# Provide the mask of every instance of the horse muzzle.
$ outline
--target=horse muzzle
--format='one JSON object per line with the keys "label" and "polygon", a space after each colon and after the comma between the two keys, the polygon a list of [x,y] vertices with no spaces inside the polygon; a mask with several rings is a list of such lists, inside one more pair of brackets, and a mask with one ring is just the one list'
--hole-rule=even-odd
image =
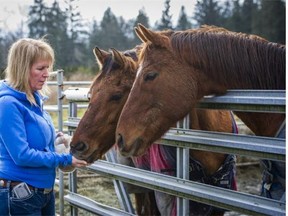
{"label": "horse muzzle", "polygon": [[70,153],[74,156],[80,159],[84,152],[88,150],[88,146],[87,144],[83,142],[78,142],[80,143],[72,144],[71,142],[70,147]]}

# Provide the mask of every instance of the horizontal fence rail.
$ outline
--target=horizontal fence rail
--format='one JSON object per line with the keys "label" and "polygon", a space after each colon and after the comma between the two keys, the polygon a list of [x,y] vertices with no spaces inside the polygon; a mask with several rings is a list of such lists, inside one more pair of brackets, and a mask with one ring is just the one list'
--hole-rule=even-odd
{"label": "horizontal fence rail", "polygon": [[241,111],[262,112],[285,113],[286,94],[284,90],[228,90],[225,95],[217,96],[205,96],[197,106],[203,108],[216,109],[227,109],[235,111]]}
{"label": "horizontal fence rail", "polygon": [[[286,109],[286,90],[228,90],[225,95],[217,96],[214,95],[206,96],[199,102],[198,106],[199,108],[218,109],[227,109],[235,111],[263,112],[281,113],[285,113]],[[77,88],[73,87],[67,89],[64,93],[68,100],[81,101],[86,101],[90,97],[88,93],[89,88]]]}
{"label": "horizontal fence rail", "polygon": [[[167,193],[181,198],[195,201],[246,214],[259,215],[285,215],[286,201],[278,201],[269,199],[259,196],[224,189],[175,177],[147,171],[121,165],[110,159],[107,161],[100,160],[87,167],[80,169],[99,173],[113,179]],[[237,134],[192,130],[177,128],[172,128],[156,143],[178,147],[180,149],[194,149],[236,154],[255,157],[272,160],[285,161],[286,151],[286,139],[275,138],[271,137],[261,137]],[[229,90],[225,95],[217,96],[206,96],[198,104],[198,108],[219,109],[224,109],[236,111],[255,112],[285,113],[286,105],[286,91],[278,90]],[[86,197],[79,195],[73,190],[63,197],[69,204],[96,214],[105,215],[135,215],[133,213],[100,204]],[[60,93],[59,98],[63,99],[64,96],[70,101],[69,106],[63,105],[64,110],[68,108],[73,104],[77,108],[87,108],[87,104],[77,104],[79,102],[87,102],[89,99],[89,88],[71,87]],[[63,124],[68,127],[68,130],[72,133],[78,125],[80,118],[71,116]],[[75,85],[90,85],[92,82],[63,82],[64,84]],[[57,110],[50,105],[45,108],[55,111]],[[56,84],[60,87],[59,82],[49,84]],[[177,211],[178,214],[186,211]],[[73,215],[78,214],[74,210]]]}
{"label": "horizontal fence rail", "polygon": [[135,214],[134,214],[111,207],[97,202],[84,196],[82,196],[76,193],[75,193],[72,192],[67,195],[66,195],[64,199],[72,205],[76,207],[82,208],[92,213],[103,216],[135,216]]}
{"label": "horizontal fence rail", "polygon": [[[203,150],[224,153],[235,154],[274,160],[285,161],[286,149],[285,139],[269,137],[259,137],[246,135],[226,133],[195,130],[191,130],[176,128],[172,128],[160,140],[155,143],[166,145],[174,146],[184,148]],[[64,121],[64,125],[70,127],[71,131],[72,129],[77,127],[80,120],[79,118],[69,118],[68,121]]]}
{"label": "horizontal fence rail", "polygon": [[233,134],[216,132],[212,132],[192,130],[175,129],[171,130],[162,137],[162,141],[158,142],[161,144],[171,145],[179,147],[186,147],[192,149],[207,150],[215,152],[227,153],[234,154],[256,157],[273,160],[285,161],[286,148],[285,143],[285,139],[276,138],[268,137],[259,137],[237,134]]}
{"label": "horizontal fence rail", "polygon": [[173,195],[203,203],[209,204],[223,208],[241,212],[247,214],[253,214],[258,213],[265,215],[285,215],[285,204],[279,201],[273,200],[258,196],[236,192],[229,190],[200,183],[185,180],[167,175],[165,175],[122,165],[99,160],[90,166],[82,169],[85,169],[91,171],[95,171],[102,174],[125,182],[160,191]]}

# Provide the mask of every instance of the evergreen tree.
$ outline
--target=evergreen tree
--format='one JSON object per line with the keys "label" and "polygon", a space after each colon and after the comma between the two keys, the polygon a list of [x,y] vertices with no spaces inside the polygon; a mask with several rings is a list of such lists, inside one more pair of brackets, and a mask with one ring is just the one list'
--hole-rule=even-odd
{"label": "evergreen tree", "polygon": [[248,33],[252,33],[253,32],[254,20],[255,17],[257,12],[257,5],[254,0],[243,0],[245,1],[238,0],[234,0],[231,5],[231,1],[227,0],[225,3],[223,13],[222,11],[223,18],[224,16],[225,21],[222,26],[230,30],[240,32]]}
{"label": "evergreen tree", "polygon": [[67,32],[68,28],[67,27],[67,21],[66,23],[67,18],[65,14],[61,9],[58,2],[54,1],[52,5],[52,7],[46,9],[46,20],[44,24],[45,24],[47,31],[47,38],[48,40],[51,44],[55,52],[55,59],[56,57],[55,67],[56,69],[63,68],[67,68],[71,63],[71,58],[73,58],[73,55],[68,48],[69,46],[69,40]]}
{"label": "evergreen tree", "polygon": [[243,32],[248,33],[253,33],[253,29],[254,23],[255,15],[257,12],[257,4],[253,1],[255,0],[244,0],[241,12],[242,16],[242,28],[241,28]]}
{"label": "evergreen tree", "polygon": [[44,2],[44,0],[34,0],[34,5],[32,5],[29,9],[29,16],[28,23],[29,33],[29,37],[34,38],[40,38],[47,34],[47,30],[45,22],[46,22],[47,16],[46,17],[47,12],[47,8]]}
{"label": "evergreen tree", "polygon": [[144,8],[140,10],[139,11],[139,12],[136,18],[136,20],[135,20],[131,29],[133,33],[133,37],[131,41],[131,45],[133,45],[130,47],[133,47],[137,45],[137,44],[141,44],[141,41],[136,34],[134,30],[134,26],[135,28],[139,22],[140,23],[145,26],[145,27],[150,28],[149,22],[149,18],[148,18],[144,9]]}
{"label": "evergreen tree", "polygon": [[205,24],[210,25],[223,26],[224,20],[224,18],[222,14],[221,13],[221,8],[216,0],[204,0],[200,1],[198,0],[196,5],[195,7],[194,18],[199,26]]}
{"label": "evergreen tree", "polygon": [[95,57],[93,53],[93,49],[97,46],[102,49],[103,47],[100,46],[99,42],[98,37],[100,33],[100,28],[98,25],[96,20],[93,20],[92,25],[91,31],[89,33],[88,42],[89,40],[87,52],[87,57],[88,65],[91,67],[92,71],[98,71],[98,64],[96,64],[96,62]]}
{"label": "evergreen tree", "polygon": [[8,52],[12,44],[19,39],[22,38],[22,35],[17,32],[5,32],[5,34],[2,34],[3,29],[2,31],[0,28],[0,79],[4,79],[4,71],[7,65],[7,60]]}
{"label": "evergreen tree", "polygon": [[280,43],[285,44],[286,33],[285,32],[286,27],[285,14],[285,2],[281,0],[276,0],[270,1],[264,0],[260,0],[260,9],[257,18],[256,24],[254,29],[254,33],[259,35],[271,41]]}
{"label": "evergreen tree", "polygon": [[140,23],[145,26],[145,27],[150,28],[149,19],[146,13],[144,8],[143,8],[139,10],[138,14],[134,23],[134,27],[137,26],[138,23]]}
{"label": "evergreen tree", "polygon": [[[226,23],[226,26],[229,30],[234,31],[242,32],[243,21],[242,12],[242,7],[240,5],[239,0],[234,0],[236,1],[233,1],[232,15],[231,16]],[[246,24],[247,23],[243,24],[246,25]]]}
{"label": "evergreen tree", "polygon": [[176,30],[181,30],[190,29],[192,26],[191,22],[189,22],[188,18],[185,12],[185,7],[183,6],[182,5],[179,17],[177,27],[176,25]]}
{"label": "evergreen tree", "polygon": [[94,36],[95,38],[94,43],[101,47],[102,49],[107,50],[112,47],[120,50],[124,50],[127,46],[127,39],[124,32],[123,32],[115,15],[112,13],[111,8],[108,8],[104,13],[103,19],[102,20],[100,24],[100,28]]}
{"label": "evergreen tree", "polygon": [[74,42],[76,42],[80,40],[87,35],[87,33],[84,29],[84,25],[82,22],[83,19],[82,18],[81,14],[78,9],[77,4],[77,2],[80,0],[65,0],[66,6],[65,10],[66,12],[68,28],[69,36],[72,40]]}
{"label": "evergreen tree", "polygon": [[0,29],[0,80],[3,79],[4,79],[4,70],[6,66],[6,59],[5,55],[7,54],[7,51],[5,51],[4,40],[4,34],[2,37],[2,29]]}
{"label": "evergreen tree", "polygon": [[156,24],[156,28],[159,30],[172,29],[172,15],[170,15],[170,0],[165,0],[165,9],[162,11],[162,15],[161,20],[159,24]]}
{"label": "evergreen tree", "polygon": [[83,56],[87,54],[87,52],[86,47],[83,41],[86,37],[88,33],[84,30],[84,26],[82,22],[82,17],[80,12],[79,11],[77,6],[78,0],[65,0],[66,5],[65,12],[67,20],[67,27],[68,37],[69,37],[66,43],[68,45],[69,49],[70,57],[69,56],[70,62],[69,61],[70,67],[70,71],[76,70],[78,65],[82,64],[86,64],[85,63],[86,58]]}

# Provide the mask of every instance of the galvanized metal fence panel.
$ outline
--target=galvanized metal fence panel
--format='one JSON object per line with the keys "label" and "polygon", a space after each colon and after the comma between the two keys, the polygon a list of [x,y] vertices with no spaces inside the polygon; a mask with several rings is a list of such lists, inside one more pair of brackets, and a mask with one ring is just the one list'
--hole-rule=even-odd
{"label": "galvanized metal fence panel", "polygon": [[[189,199],[205,203],[227,209],[247,214],[285,215],[286,202],[273,200],[258,196],[228,190],[190,181],[185,178],[185,169],[175,177],[160,174],[121,165],[114,162],[103,161],[99,160],[90,166],[82,169],[99,173],[121,181],[164,192],[180,197],[178,204],[179,204],[177,212],[179,215],[187,213],[187,206],[182,199]],[[175,146],[180,149],[185,148],[186,152],[190,149],[206,150],[210,151],[243,155],[278,161],[285,161],[286,153],[286,138],[284,139],[269,137],[260,137],[236,134],[191,130],[180,128],[171,128],[162,138],[158,143],[161,144]],[[286,91],[272,90],[265,91],[259,90],[229,90],[226,95],[218,96],[206,96],[198,105],[199,108],[219,109],[226,109],[239,111],[285,113],[286,105]],[[121,210],[115,212],[115,208],[104,207],[100,204],[90,203],[89,199],[78,196],[77,194],[69,193],[64,197],[70,204],[86,210],[92,212],[105,215],[108,211],[110,215],[121,215]],[[71,100],[69,104],[77,104],[78,101],[85,101],[89,99],[88,88],[83,88],[73,87],[58,94],[60,101],[65,94],[66,99]],[[74,116],[61,124],[67,126],[71,132],[76,128],[80,119]],[[187,159],[180,163],[188,167]],[[180,151],[178,155],[183,155],[183,151]]]}

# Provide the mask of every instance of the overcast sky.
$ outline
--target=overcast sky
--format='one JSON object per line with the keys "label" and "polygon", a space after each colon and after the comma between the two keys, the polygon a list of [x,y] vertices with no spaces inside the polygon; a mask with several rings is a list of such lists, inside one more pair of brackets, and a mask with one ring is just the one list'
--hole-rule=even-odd
{"label": "overcast sky", "polygon": [[[164,4],[165,0],[78,0],[76,5],[79,5],[79,10],[83,18],[88,21],[95,19],[98,21],[102,20],[104,13],[109,6],[116,17],[122,16],[126,21],[133,18],[136,18],[140,9],[144,8],[147,15],[149,17],[150,25],[154,25],[157,20],[158,22],[161,18],[162,12],[164,9]],[[0,28],[7,30],[14,30],[18,27],[20,22],[27,20],[28,9],[31,4],[33,4],[34,0],[0,0],[1,7],[0,8]],[[186,14],[191,17],[193,14],[193,8],[197,1],[195,0],[170,0],[170,13],[172,16],[174,26],[177,22],[181,6],[184,5],[186,10]],[[46,4],[50,6],[54,0],[45,0]],[[64,0],[58,0],[60,6],[64,5]]]}

